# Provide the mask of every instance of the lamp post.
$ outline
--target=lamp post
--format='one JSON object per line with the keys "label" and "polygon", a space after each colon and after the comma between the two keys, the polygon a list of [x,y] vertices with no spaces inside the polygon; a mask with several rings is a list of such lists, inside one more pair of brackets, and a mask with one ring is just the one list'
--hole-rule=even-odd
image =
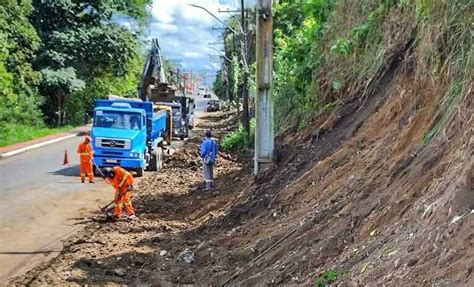
{"label": "lamp post", "polygon": [[227,24],[220,19],[211,12],[206,8],[202,6],[194,4],[186,4],[192,7],[198,8],[203,10],[213,17],[216,20],[220,23],[225,27],[226,27],[231,31],[236,34],[242,34],[242,33],[237,31],[231,27],[227,26]]}

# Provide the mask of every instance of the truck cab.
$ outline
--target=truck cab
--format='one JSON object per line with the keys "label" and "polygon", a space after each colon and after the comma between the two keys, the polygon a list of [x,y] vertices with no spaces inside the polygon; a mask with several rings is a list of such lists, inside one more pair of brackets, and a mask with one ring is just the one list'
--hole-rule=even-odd
{"label": "truck cab", "polygon": [[118,165],[128,170],[135,171],[138,176],[142,176],[145,169],[156,170],[160,169],[163,153],[163,135],[166,131],[167,125],[167,115],[165,111],[154,112],[152,104],[147,102],[133,101],[97,100],[94,115],[93,126],[91,132],[92,141],[94,152],[94,164],[98,167],[114,166]]}

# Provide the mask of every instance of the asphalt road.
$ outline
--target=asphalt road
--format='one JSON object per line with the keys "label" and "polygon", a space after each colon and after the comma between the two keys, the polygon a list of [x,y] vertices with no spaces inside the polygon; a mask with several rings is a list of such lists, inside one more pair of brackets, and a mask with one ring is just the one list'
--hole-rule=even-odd
{"label": "asphalt road", "polygon": [[[58,253],[62,247],[60,241],[77,231],[81,227],[80,220],[86,217],[98,212],[98,206],[106,203],[113,198],[113,189],[105,184],[101,178],[97,178],[95,184],[81,183],[79,178],[78,157],[76,153],[77,145],[82,141],[82,137],[75,137],[70,139],[32,150],[16,156],[0,160],[0,285],[9,278],[21,274]],[[195,115],[196,119],[203,114],[209,99],[197,97],[195,101],[196,105]],[[67,150],[70,163],[63,166],[64,151]],[[178,148],[182,143],[176,143]]]}
{"label": "asphalt road", "polygon": [[[97,211],[97,207],[113,198],[113,190],[104,183],[102,179],[97,179],[97,184],[82,184],[79,178],[78,157],[75,152],[78,144],[82,141],[82,136],[69,139],[15,156],[0,161],[0,226],[0,284],[10,277],[25,271],[39,263],[49,256],[57,254],[61,247],[59,240],[80,228],[72,218],[81,218]],[[63,166],[64,150],[68,151],[70,165]]]}
{"label": "asphalt road", "polygon": [[[10,195],[14,193],[35,189],[50,183],[62,183],[56,186],[57,192],[64,192],[76,190],[78,186],[73,184],[78,182],[77,177],[79,171],[78,166],[78,158],[76,154],[77,145],[81,142],[82,137],[75,137],[70,139],[66,140],[23,153],[19,155],[4,159],[0,161],[0,179],[2,183],[0,187],[0,196]],[[65,151],[67,149],[69,158],[71,164],[66,166],[62,165]],[[0,215],[2,215],[3,210],[0,210]],[[71,177],[75,177],[73,182]],[[67,182],[72,183],[67,186]],[[81,189],[84,186],[80,185]]]}

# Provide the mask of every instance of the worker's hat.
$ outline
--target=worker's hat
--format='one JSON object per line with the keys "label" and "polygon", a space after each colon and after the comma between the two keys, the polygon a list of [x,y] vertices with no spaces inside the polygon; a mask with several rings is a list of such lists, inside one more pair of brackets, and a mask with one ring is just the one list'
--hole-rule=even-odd
{"label": "worker's hat", "polygon": [[103,176],[110,178],[114,177],[115,175],[115,173],[113,169],[114,168],[106,167],[101,169]]}

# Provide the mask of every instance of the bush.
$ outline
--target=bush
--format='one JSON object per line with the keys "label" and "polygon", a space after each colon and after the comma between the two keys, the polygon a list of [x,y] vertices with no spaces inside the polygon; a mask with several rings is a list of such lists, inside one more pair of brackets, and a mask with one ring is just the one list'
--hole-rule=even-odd
{"label": "bush", "polygon": [[254,145],[255,133],[255,125],[256,127],[255,119],[250,120],[250,134],[249,139],[246,139],[244,130],[243,126],[239,123],[239,127],[233,132],[225,136],[222,142],[221,146],[224,151],[245,151],[252,150]]}
{"label": "bush", "polygon": [[324,273],[317,277],[315,284],[318,287],[322,287],[329,286],[333,283],[336,282],[337,278],[338,277],[336,272],[334,271],[328,271]]}

